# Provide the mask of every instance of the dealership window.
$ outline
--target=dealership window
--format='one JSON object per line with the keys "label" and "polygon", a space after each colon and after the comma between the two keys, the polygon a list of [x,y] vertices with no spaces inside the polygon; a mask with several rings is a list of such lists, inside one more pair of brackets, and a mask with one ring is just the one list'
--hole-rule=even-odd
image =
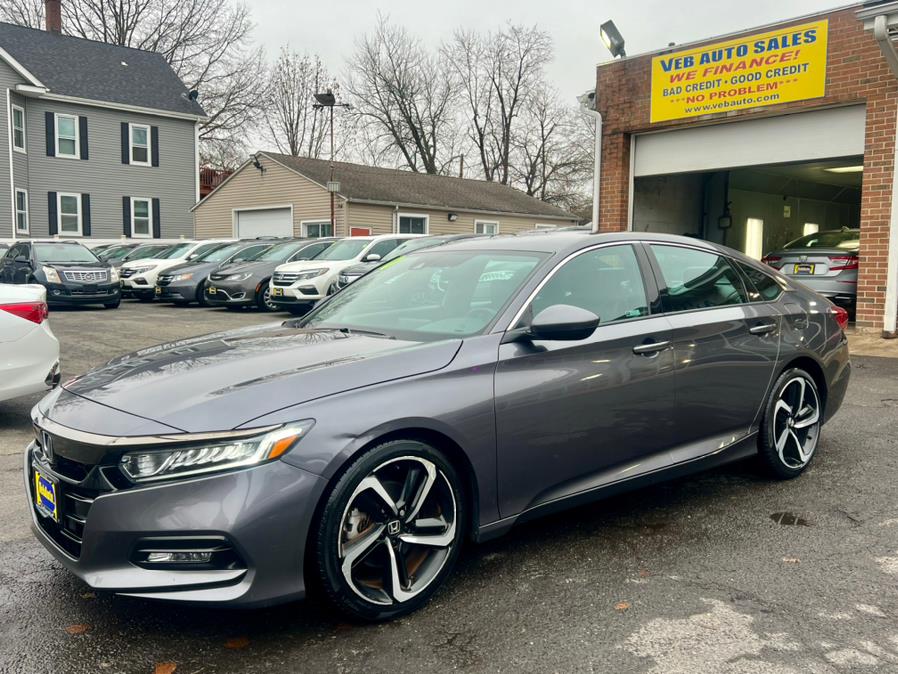
{"label": "dealership window", "polygon": [[58,232],[62,234],[81,236],[82,232],[81,194],[72,194],[58,193],[57,198],[58,220]]}
{"label": "dealership window", "polygon": [[427,215],[411,214],[402,214],[400,213],[398,217],[398,233],[407,234],[427,234],[429,218]]}
{"label": "dealership window", "polygon": [[764,253],[763,247],[764,223],[763,219],[753,218],[748,218],[746,224],[744,250],[746,255],[755,259],[759,260],[763,257]]}
{"label": "dealership window", "polygon": [[495,235],[499,233],[499,223],[496,221],[475,221],[475,234],[491,235]]}
{"label": "dealership window", "polygon": [[807,236],[819,232],[819,225],[815,223],[805,223],[803,229],[803,236]]}
{"label": "dealership window", "polygon": [[741,279],[725,257],[716,254],[685,247],[652,244],[651,248],[662,274],[665,287],[662,292],[662,304],[665,311],[670,312],[697,310],[744,303],[747,299]]}
{"label": "dealership window", "polygon": [[79,158],[79,121],[77,116],[57,113],[56,116],[56,153],[56,157]]}
{"label": "dealership window", "polygon": [[149,147],[150,137],[150,127],[146,125],[134,124],[130,124],[130,164],[137,165],[150,166],[150,151]]}
{"label": "dealership window", "polygon": [[302,224],[303,232],[303,236],[307,238],[315,238],[330,237],[334,236],[334,230],[333,225],[329,222],[310,222]]}
{"label": "dealership window", "polygon": [[131,228],[132,236],[136,238],[152,238],[152,200],[148,198],[143,198],[133,197],[131,200]]}
{"label": "dealership window", "polygon": [[15,189],[16,233],[27,234],[29,230],[28,197],[27,191],[20,189]]}
{"label": "dealership window", "polygon": [[23,108],[19,106],[13,105],[12,110],[13,147],[17,151],[25,153],[26,149],[25,118],[25,113]]}

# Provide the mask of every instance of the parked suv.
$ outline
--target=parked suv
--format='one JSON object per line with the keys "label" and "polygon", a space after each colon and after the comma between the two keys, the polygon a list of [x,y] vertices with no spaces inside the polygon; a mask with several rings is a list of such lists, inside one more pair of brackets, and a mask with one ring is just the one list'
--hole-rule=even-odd
{"label": "parked suv", "polygon": [[156,281],[161,272],[193,259],[211,250],[221,247],[232,241],[214,240],[216,241],[186,242],[172,245],[161,252],[156,253],[154,257],[137,259],[123,264],[120,273],[123,291],[128,292],[141,301],[150,301],[154,298]]}
{"label": "parked suv", "polygon": [[275,245],[254,259],[243,262],[232,262],[211,273],[206,284],[205,299],[209,305],[237,308],[254,305],[264,311],[278,310],[276,306],[271,302],[269,282],[276,267],[285,263],[311,260],[326,250],[338,239],[330,238],[289,240]]}
{"label": "parked suv", "polygon": [[178,305],[188,305],[195,300],[201,307],[206,305],[204,290],[208,276],[225,264],[251,259],[270,248],[277,240],[250,240],[236,242],[209,250],[195,257],[191,261],[169,268],[158,275],[155,290],[156,300],[170,301]]}
{"label": "parked suv", "polygon": [[823,231],[804,236],[787,244],[781,249],[768,254],[761,260],[785,275],[801,282],[833,302],[853,311],[856,303],[859,262],[860,230],[844,227],[838,230]]}
{"label": "parked suv", "polygon": [[315,303],[336,291],[339,274],[345,269],[361,262],[373,262],[381,259],[406,240],[417,238],[423,235],[399,234],[390,235],[353,237],[340,240],[313,260],[284,264],[276,269],[272,278],[270,293],[272,303],[280,309],[296,313],[302,313]]}
{"label": "parked suv", "polygon": [[47,289],[47,301],[49,305],[72,304],[102,304],[108,309],[118,308],[120,301],[119,275],[115,268],[97,258],[89,249],[77,242],[63,241],[22,241],[14,245],[0,261],[0,282],[16,284],[41,284]]}

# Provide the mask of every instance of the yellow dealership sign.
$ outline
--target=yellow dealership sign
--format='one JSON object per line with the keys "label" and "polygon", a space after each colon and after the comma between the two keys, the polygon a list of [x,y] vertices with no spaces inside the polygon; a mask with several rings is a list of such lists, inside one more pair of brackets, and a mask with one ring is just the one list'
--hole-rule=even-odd
{"label": "yellow dealership sign", "polygon": [[652,59],[651,122],[657,122],[822,97],[825,93],[828,22],[823,20],[678,52],[663,54]]}

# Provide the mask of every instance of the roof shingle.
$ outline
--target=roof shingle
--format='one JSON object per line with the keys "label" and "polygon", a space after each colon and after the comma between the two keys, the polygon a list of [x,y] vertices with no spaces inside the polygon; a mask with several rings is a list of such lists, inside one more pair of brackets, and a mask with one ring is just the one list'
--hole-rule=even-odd
{"label": "roof shingle", "polygon": [[133,106],[188,115],[205,116],[202,106],[188,98],[186,87],[161,54],[152,52],[47,32],[42,30],[0,22],[0,46],[45,85],[52,93],[109,103]]}
{"label": "roof shingle", "polygon": [[[468,210],[562,218],[576,220],[575,216],[562,209],[534,198],[514,188],[494,182],[418,173],[402,170],[380,168],[343,162],[332,162],[335,168],[334,179],[340,182],[340,193],[351,201],[372,201],[455,210]],[[330,180],[331,161],[264,152],[264,155],[322,185]]]}

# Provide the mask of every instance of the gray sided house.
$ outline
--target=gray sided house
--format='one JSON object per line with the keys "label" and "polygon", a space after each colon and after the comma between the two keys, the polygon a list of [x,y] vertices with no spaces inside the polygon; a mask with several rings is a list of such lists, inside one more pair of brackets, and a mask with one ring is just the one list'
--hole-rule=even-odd
{"label": "gray sided house", "polygon": [[0,239],[57,236],[67,238],[174,238],[194,235],[191,209],[198,197],[198,164],[197,129],[206,114],[161,55],[0,22],[0,124],[6,141],[0,145]]}

